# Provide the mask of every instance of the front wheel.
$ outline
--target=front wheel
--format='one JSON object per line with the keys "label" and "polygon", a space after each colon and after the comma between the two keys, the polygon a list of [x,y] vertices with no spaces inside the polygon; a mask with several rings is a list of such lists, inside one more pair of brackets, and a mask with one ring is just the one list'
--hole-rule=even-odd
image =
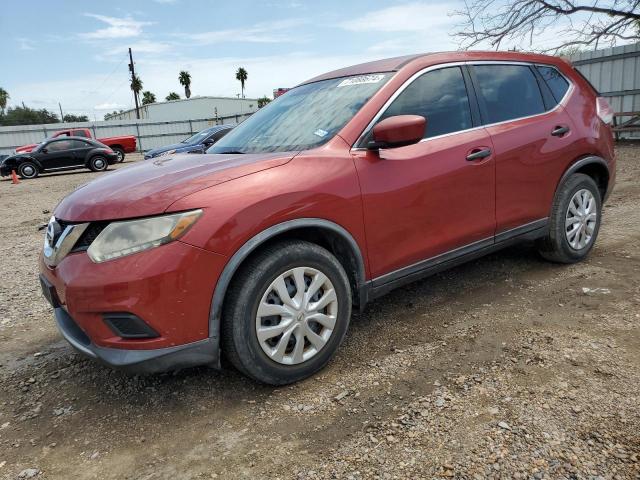
{"label": "front wheel", "polygon": [[108,168],[108,164],[107,159],[103,157],[98,155],[93,157],[92,157],[89,162],[89,167],[92,171],[96,172],[100,171],[104,171]]}
{"label": "front wheel", "polygon": [[230,286],[223,314],[222,336],[224,356],[239,370],[251,378],[272,385],[288,384],[310,376],[324,367],[334,355],[343,340],[348,328],[351,312],[351,292],[347,276],[342,266],[332,254],[320,246],[304,241],[290,241],[266,248],[243,266]]}
{"label": "front wheel", "polygon": [[38,167],[34,163],[26,161],[20,164],[18,169],[18,173],[22,179],[30,179],[35,178],[39,175]]}
{"label": "front wheel", "polygon": [[595,242],[600,228],[602,203],[600,191],[592,178],[584,174],[573,174],[558,189],[551,212],[549,234],[538,241],[538,250],[545,259],[560,263],[575,263],[585,258],[592,248]]}

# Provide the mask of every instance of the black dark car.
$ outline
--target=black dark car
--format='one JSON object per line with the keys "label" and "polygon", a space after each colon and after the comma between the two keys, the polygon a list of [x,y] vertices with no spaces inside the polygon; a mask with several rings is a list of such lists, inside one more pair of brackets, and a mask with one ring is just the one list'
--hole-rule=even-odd
{"label": "black dark car", "polygon": [[9,157],[3,160],[0,169],[0,176],[9,176],[13,170],[24,179],[36,178],[40,173],[45,173],[83,168],[87,168],[93,171],[103,171],[107,169],[109,164],[117,162],[117,154],[107,146],[95,140],[78,137],[64,137],[46,140],[33,149],[30,153],[18,154]]}
{"label": "black dark car", "polygon": [[162,155],[166,155],[178,153],[205,153],[206,149],[211,146],[234,128],[237,124],[223,124],[208,128],[197,133],[179,143],[168,145],[147,151],[144,156],[145,159],[155,158]]}

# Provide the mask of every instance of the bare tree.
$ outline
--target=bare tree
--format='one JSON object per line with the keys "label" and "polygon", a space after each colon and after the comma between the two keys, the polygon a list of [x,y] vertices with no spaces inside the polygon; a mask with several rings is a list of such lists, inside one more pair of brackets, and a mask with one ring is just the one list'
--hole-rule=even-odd
{"label": "bare tree", "polygon": [[[640,41],[640,0],[506,0],[465,0],[463,10],[454,13],[463,18],[455,35],[463,48],[486,45],[496,49],[507,46],[512,47],[521,46],[527,43],[529,49],[553,53],[576,50],[586,47],[597,47],[603,44],[610,46],[619,41]],[[535,43],[546,32],[552,34],[553,43],[540,46]]]}

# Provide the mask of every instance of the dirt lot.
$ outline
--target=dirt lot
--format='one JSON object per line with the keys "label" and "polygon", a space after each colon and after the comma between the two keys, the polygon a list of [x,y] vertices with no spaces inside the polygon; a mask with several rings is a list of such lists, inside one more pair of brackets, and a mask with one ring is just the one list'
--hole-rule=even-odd
{"label": "dirt lot", "polygon": [[231,371],[218,372],[203,368],[150,377],[131,377],[105,368],[74,354],[57,333],[49,307],[38,291],[36,262],[43,236],[37,229],[63,195],[99,174],[89,173],[58,174],[15,185],[0,180],[0,196],[4,213],[0,222],[0,478],[192,479],[211,478],[495,478],[640,479],[640,147],[620,146],[617,187],[606,208],[599,240],[589,260],[569,267],[542,262],[528,245],[511,248],[392,293],[370,305],[365,313],[355,317],[348,337],[336,359],[320,375],[289,388],[272,388],[258,385]]}

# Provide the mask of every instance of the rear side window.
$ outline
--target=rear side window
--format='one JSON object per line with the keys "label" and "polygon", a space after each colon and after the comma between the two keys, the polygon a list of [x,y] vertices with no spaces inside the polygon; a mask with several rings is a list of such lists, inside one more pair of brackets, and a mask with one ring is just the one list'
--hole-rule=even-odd
{"label": "rear side window", "polygon": [[569,87],[569,83],[560,73],[556,68],[544,66],[537,66],[536,68],[545,81],[552,93],[557,103],[560,102],[566,93]]}
{"label": "rear side window", "polygon": [[432,71],[425,73],[414,81],[398,96],[384,113],[380,120],[397,115],[419,115],[427,118],[427,125],[425,138],[441,135],[471,128],[472,124],[471,114],[469,101],[462,72],[459,67],[451,67]]}
{"label": "rear side window", "polygon": [[91,145],[86,142],[79,140],[70,140],[69,143],[69,148],[73,149],[77,149],[92,148],[92,145]]}
{"label": "rear side window", "polygon": [[545,108],[540,90],[534,74],[528,66],[524,65],[475,65],[474,69],[479,93],[484,101],[488,118],[488,123],[495,123],[543,113]]}

